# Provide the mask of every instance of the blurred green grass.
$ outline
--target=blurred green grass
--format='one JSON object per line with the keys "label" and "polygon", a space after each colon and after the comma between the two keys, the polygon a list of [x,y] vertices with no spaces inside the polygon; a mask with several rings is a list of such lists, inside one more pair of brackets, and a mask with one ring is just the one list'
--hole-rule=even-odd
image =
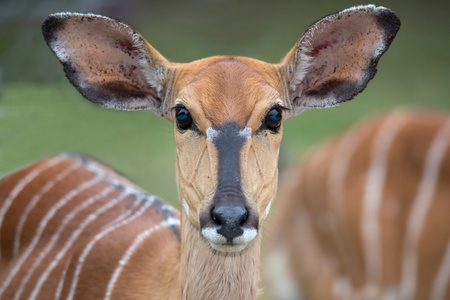
{"label": "blurred green grass", "polygon": [[172,136],[172,124],[154,116],[151,111],[133,112],[121,112],[102,109],[82,100],[79,94],[69,84],[42,85],[40,84],[6,84],[0,110],[2,114],[0,118],[0,169],[2,173],[11,171],[20,166],[51,154],[68,151],[85,153],[106,163],[152,192],[166,199],[175,200],[175,171],[174,166],[175,148]]}
{"label": "blurred green grass", "polygon": [[[84,100],[65,79],[61,67],[40,36],[40,24],[31,22],[29,30],[36,34],[22,56],[6,51],[0,53],[5,80],[0,91],[0,175],[8,173],[37,159],[63,151],[83,152],[104,162],[125,175],[147,190],[178,206],[175,179],[175,149],[172,124],[149,111],[139,112],[119,112],[98,108]],[[402,21],[402,27],[395,41],[380,62],[377,75],[364,92],[353,101],[332,109],[309,111],[286,123],[281,154],[281,168],[295,161],[306,148],[344,129],[358,120],[390,108],[408,105],[445,110],[450,108],[449,93],[450,41],[447,37],[450,26],[448,15],[450,4],[436,1],[402,1],[376,1],[376,5],[384,5],[395,10]],[[278,62],[296,41],[306,26],[325,15],[360,3],[356,1],[307,0],[303,1],[198,1],[173,1],[141,2],[136,23],[129,20],[165,57],[178,62],[185,62],[212,55],[229,54],[248,56],[271,62]],[[65,9],[63,4],[59,4],[46,13]],[[15,38],[11,32],[5,41]],[[40,59],[30,58],[36,54]]]}

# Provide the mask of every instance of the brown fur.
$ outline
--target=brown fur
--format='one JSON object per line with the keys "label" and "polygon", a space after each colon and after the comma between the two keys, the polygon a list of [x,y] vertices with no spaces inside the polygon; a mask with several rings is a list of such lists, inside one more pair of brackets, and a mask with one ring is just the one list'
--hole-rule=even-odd
{"label": "brown fur", "polygon": [[[47,169],[25,187],[14,201],[4,218],[1,230],[1,264],[0,281],[4,281],[28,247],[36,234],[39,223],[50,210],[55,207],[56,202],[64,197],[72,190],[96,176],[78,157],[61,156],[61,162]],[[177,269],[179,253],[179,241],[169,228],[165,228],[147,240],[141,251],[136,253],[121,275],[114,291],[120,299],[120,294],[129,295],[130,289],[136,290],[134,299],[148,299],[148,292],[157,299],[174,299],[176,294],[169,295],[170,287],[177,283],[178,277]],[[4,293],[1,299],[12,299],[22,280],[30,270],[32,265],[49,243],[69,213],[88,199],[106,188],[113,188],[110,193],[82,210],[68,223],[52,249],[45,257],[42,264],[36,269],[22,293],[21,299],[28,298],[41,274],[49,265],[83,220],[100,207],[119,197],[124,191],[112,184],[107,177],[102,177],[98,183],[78,194],[58,211],[50,220],[33,251]],[[122,255],[138,233],[161,222],[165,218],[162,214],[161,207],[154,205],[136,220],[112,232],[95,245],[84,264],[75,295],[79,299],[95,299],[104,295],[107,284]],[[62,295],[67,295],[79,256],[90,240],[116,218],[127,211],[136,212],[142,205],[132,208],[138,197],[143,197],[144,193],[137,190],[137,194],[128,196],[119,204],[106,211],[85,228],[75,241],[74,246],[64,255],[50,274],[37,297],[47,298],[55,293],[56,287],[66,266],[68,269]],[[29,216],[22,232],[20,247],[17,256],[13,255],[14,238],[17,231],[18,220],[33,197],[47,182],[51,182],[59,173],[75,164],[80,165],[59,182],[42,197]],[[39,162],[12,174],[0,181],[1,199],[6,199],[5,194],[25,176],[54,157]],[[125,186],[136,188],[130,182],[106,167],[91,161],[114,177]],[[164,204],[177,218],[178,212]],[[154,281],[164,274],[165,281]]]}

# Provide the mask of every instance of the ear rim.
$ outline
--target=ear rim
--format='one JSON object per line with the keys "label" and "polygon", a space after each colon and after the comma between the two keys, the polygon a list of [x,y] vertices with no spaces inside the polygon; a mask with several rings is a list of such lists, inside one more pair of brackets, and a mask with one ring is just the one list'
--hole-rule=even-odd
{"label": "ear rim", "polygon": [[[131,26],[124,22],[117,19],[101,15],[91,13],[65,12],[60,12],[48,15],[41,25],[42,33],[48,46],[58,59],[63,67],[66,76],[69,81],[80,93],[84,98],[97,105],[108,108],[117,110],[130,111],[152,109],[155,113],[163,115],[164,103],[163,94],[165,86],[164,80],[156,80],[152,72],[159,74],[158,78],[164,78],[167,80],[171,63],[166,59],[143,38],[144,37]],[[132,92],[132,86],[130,86],[131,98],[123,104],[118,101],[109,101],[105,100],[106,93],[99,88],[89,87],[79,78],[73,64],[65,53],[63,47],[57,45],[58,41],[57,33],[67,25],[67,21],[73,18],[79,18],[84,22],[84,18],[96,20],[104,21],[107,25],[115,28],[120,32],[131,37],[131,41],[138,51],[137,62],[144,76],[149,92],[145,94],[138,91]],[[141,105],[126,105],[137,101]],[[139,102],[135,99],[141,99]]]}
{"label": "ear rim", "polygon": [[[395,12],[383,6],[363,5],[353,6],[343,10],[326,16],[313,23],[306,28],[291,50],[288,52],[279,65],[280,70],[285,76],[287,96],[287,101],[294,112],[294,116],[299,114],[307,108],[324,108],[333,107],[351,100],[365,89],[367,85],[374,77],[377,71],[377,66],[380,58],[389,48],[399,29],[401,24],[399,19]],[[360,11],[373,18],[385,41],[382,47],[373,52],[371,61],[367,68],[368,72],[351,88],[352,92],[345,97],[340,99],[334,98],[335,101],[326,102],[319,105],[314,105],[307,101],[300,99],[305,95],[295,96],[295,90],[305,77],[313,57],[308,55],[312,50],[310,41],[315,30],[323,23],[329,22],[330,20],[339,19],[345,14]]]}

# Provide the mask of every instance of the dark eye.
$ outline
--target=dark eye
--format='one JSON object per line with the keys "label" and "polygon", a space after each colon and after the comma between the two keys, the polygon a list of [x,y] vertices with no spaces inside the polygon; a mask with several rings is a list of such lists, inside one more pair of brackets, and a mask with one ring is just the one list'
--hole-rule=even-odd
{"label": "dark eye", "polygon": [[281,124],[282,116],[282,112],[280,108],[272,108],[267,114],[265,118],[265,122],[267,127],[271,130],[273,131],[277,131],[279,128]]}
{"label": "dark eye", "polygon": [[192,119],[191,115],[188,110],[184,107],[176,107],[175,110],[175,114],[177,125],[179,129],[184,130],[188,129],[192,124]]}

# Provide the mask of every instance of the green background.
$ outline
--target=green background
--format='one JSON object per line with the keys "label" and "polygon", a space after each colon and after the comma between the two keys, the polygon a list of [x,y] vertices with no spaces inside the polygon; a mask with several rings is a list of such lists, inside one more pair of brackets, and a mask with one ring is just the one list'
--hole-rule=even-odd
{"label": "green background", "polygon": [[[172,124],[149,111],[137,112],[121,112],[99,108],[84,100],[66,80],[60,64],[45,44],[40,32],[40,24],[47,14],[60,11],[95,12],[126,20],[141,32],[153,46],[169,59],[178,62],[187,62],[208,56],[226,54],[248,56],[270,62],[278,62],[294,44],[306,26],[323,16],[365,2],[328,0],[284,1],[199,1],[14,1],[3,2],[0,14],[0,174],[6,174],[37,159],[63,151],[82,152],[99,159],[127,176],[151,193],[158,195],[177,206],[175,178],[175,150]],[[396,11],[402,22],[401,30],[390,48],[381,60],[376,77],[355,100],[333,109],[308,111],[286,123],[281,154],[282,170],[301,155],[307,147],[346,128],[357,121],[390,108],[402,106],[413,106],[443,110],[449,109],[450,26],[450,1],[374,1],[378,5],[384,5]]]}

